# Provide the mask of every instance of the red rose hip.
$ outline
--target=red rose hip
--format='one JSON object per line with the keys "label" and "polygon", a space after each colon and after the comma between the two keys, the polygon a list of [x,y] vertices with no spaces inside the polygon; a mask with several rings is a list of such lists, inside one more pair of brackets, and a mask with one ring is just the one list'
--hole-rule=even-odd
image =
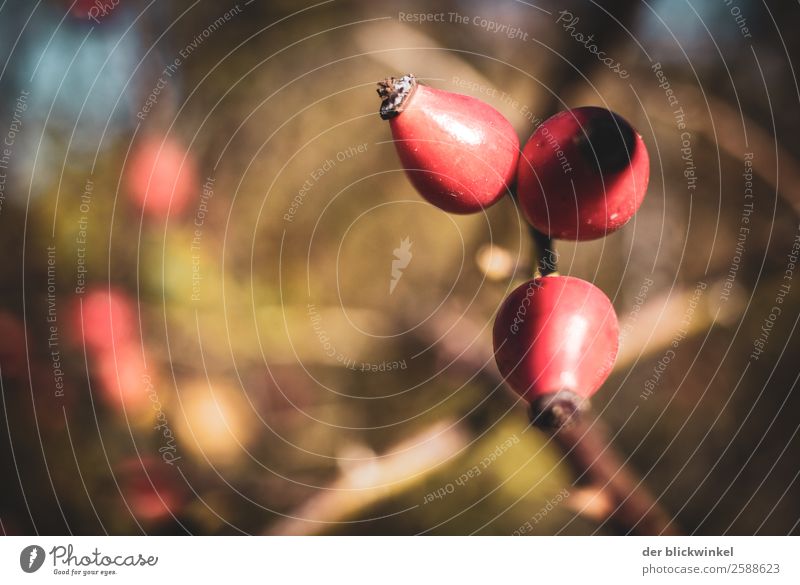
{"label": "red rose hip", "polygon": [[523,149],[517,177],[519,202],[528,221],[538,230],[554,238],[573,240],[589,240],[602,237],[622,227],[632,218],[644,199],[649,179],[649,157],[643,140],[625,120],[611,111],[597,107],[581,107],[556,114],[539,126]]}
{"label": "red rose hip", "polygon": [[512,388],[529,402],[540,426],[560,426],[576,411],[580,409],[583,402],[597,391],[611,372],[617,355],[619,330],[618,321],[611,302],[602,291],[590,283],[574,277],[551,275],[531,280],[514,290],[504,302],[496,317],[493,332],[495,358],[500,372]]}
{"label": "red rose hip", "polygon": [[514,182],[519,154],[519,140],[511,124],[495,109],[478,99],[418,84],[413,74],[398,78],[388,78],[379,84],[378,93],[383,100],[380,110],[381,118],[389,120],[398,154],[410,180],[420,194],[431,203],[448,212],[466,214],[480,211],[498,201]]}

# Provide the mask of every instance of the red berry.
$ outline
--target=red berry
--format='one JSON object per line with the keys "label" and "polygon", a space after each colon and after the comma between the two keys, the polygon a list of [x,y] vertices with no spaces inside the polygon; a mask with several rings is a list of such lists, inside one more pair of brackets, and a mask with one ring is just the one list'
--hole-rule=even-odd
{"label": "red berry", "polygon": [[93,379],[93,389],[104,401],[116,410],[130,411],[133,415],[148,411],[151,407],[145,380],[149,374],[145,365],[145,357],[138,332],[136,307],[132,298],[122,290],[92,287],[82,298],[82,305],[76,302],[71,309],[73,343],[78,346],[85,345],[88,363]]}
{"label": "red berry", "polygon": [[81,345],[81,335],[88,351],[96,355],[112,353],[113,348],[128,345],[137,341],[134,336],[137,329],[136,321],[135,306],[127,294],[115,289],[93,288],[83,297],[82,308],[80,303],[75,303],[71,309],[73,342],[77,345]]}
{"label": "red berry", "polygon": [[410,180],[421,195],[431,203],[448,212],[459,213],[477,212],[497,202],[513,184],[519,155],[519,141],[513,127],[498,111],[478,99],[418,84],[413,74],[398,78],[389,78],[380,83],[378,92],[383,100],[380,111],[381,117],[389,120],[398,154]]}
{"label": "red berry", "polygon": [[163,217],[180,214],[188,205],[193,196],[198,190],[196,165],[193,158],[189,155],[181,144],[170,138],[151,138],[146,139],[136,147],[128,164],[126,182],[129,194],[136,205],[153,217]]}
{"label": "red berry", "polygon": [[595,393],[610,374],[617,354],[619,329],[616,315],[610,301],[602,291],[590,283],[574,277],[550,275],[531,280],[514,290],[504,302],[496,316],[493,335],[496,362],[501,373],[514,390],[532,404],[534,410],[546,414],[555,406],[566,408],[570,413],[578,409],[581,403]]}
{"label": "red berry", "polygon": [[146,380],[148,375],[141,347],[132,343],[122,343],[117,341],[113,352],[102,353],[94,355],[90,363],[91,372],[94,378],[94,389],[108,405],[118,411],[124,411],[134,416],[147,411],[152,407],[147,389]]}
{"label": "red berry", "polygon": [[601,237],[620,228],[630,220],[644,200],[649,177],[649,157],[643,140],[623,118],[606,109],[595,107],[582,107],[560,113],[546,120],[534,133],[526,145],[519,160],[518,195],[523,212],[533,226],[550,237],[573,240],[589,240]]}

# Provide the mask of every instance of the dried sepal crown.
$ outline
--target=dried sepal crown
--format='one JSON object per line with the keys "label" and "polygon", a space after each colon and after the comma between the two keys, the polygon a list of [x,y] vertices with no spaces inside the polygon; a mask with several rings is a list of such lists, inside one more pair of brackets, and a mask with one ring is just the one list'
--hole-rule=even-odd
{"label": "dried sepal crown", "polygon": [[403,110],[404,104],[408,98],[413,92],[417,84],[416,77],[412,74],[408,74],[401,77],[389,77],[379,82],[377,92],[382,100],[380,111],[380,115],[382,119],[387,120],[400,114]]}

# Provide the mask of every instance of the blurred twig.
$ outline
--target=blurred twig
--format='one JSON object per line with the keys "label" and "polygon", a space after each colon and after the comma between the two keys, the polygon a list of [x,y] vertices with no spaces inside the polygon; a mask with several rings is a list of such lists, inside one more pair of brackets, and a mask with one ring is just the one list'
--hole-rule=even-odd
{"label": "blurred twig", "polygon": [[[623,461],[607,440],[607,434],[598,419],[589,424],[585,421],[577,421],[553,434],[554,441],[564,450],[566,460],[573,469],[581,485],[588,486],[609,499],[612,506],[607,520],[621,532],[637,534],[675,534],[677,530],[667,514],[645,488],[643,483]],[[465,318],[449,314],[449,318],[432,319],[426,328],[420,328],[422,334],[430,337],[427,341],[435,344],[442,359],[455,364],[473,373],[478,371],[485,376],[496,386],[504,384],[503,379],[495,365],[490,343],[481,342],[480,327]],[[461,323],[457,326],[448,326],[448,323]]]}
{"label": "blurred twig", "polygon": [[[731,157],[741,160],[745,152],[757,153],[758,163],[753,165],[753,171],[792,206],[796,212],[800,212],[800,165],[794,156],[777,142],[777,138],[759,124],[723,99],[709,93],[707,89],[699,89],[689,84],[675,84],[675,91],[682,101],[696,107],[708,105],[709,118],[699,112],[691,117],[693,121],[693,130],[703,134]],[[664,113],[662,108],[652,108],[653,115],[661,117],[664,122],[674,126],[674,120],[669,112]],[[663,93],[657,93],[658,87],[648,97],[654,100],[663,101]],[[745,144],[745,131],[748,140]]]}
{"label": "blurred twig", "polygon": [[[435,426],[391,449],[385,455],[348,466],[337,479],[283,519],[266,529],[269,534],[316,534],[324,531],[332,524],[344,522],[379,502],[422,482],[425,477],[469,444],[470,434],[477,434],[484,423],[479,412],[466,418],[464,424],[444,423]],[[675,528],[668,516],[647,491],[642,481],[627,467],[608,441],[600,421],[578,423],[553,434],[553,439],[564,451],[566,460],[573,469],[579,485],[606,503],[602,506],[584,507],[578,512],[596,521],[607,521],[620,532],[639,534],[674,534]],[[479,375],[488,386],[499,387],[505,383],[495,365],[487,330],[463,315],[441,309],[437,315],[415,330],[422,344],[435,348],[438,360],[468,375]],[[598,517],[597,510],[608,517]]]}
{"label": "blurred twig", "polygon": [[[551,115],[564,109],[564,103],[569,104],[568,96],[573,95],[572,87],[576,84],[582,87],[586,85],[586,79],[591,82],[596,73],[607,73],[606,65],[582,44],[570,40],[559,50],[561,58],[551,60],[551,67],[545,77],[548,81],[548,99],[541,104],[545,113]],[[600,26],[592,29],[593,43],[609,55],[622,51],[622,45],[632,41],[632,37],[628,32],[633,26],[637,11],[642,6],[638,0],[603,0],[592,2],[593,7],[584,6],[584,10],[590,10],[588,14],[575,11],[575,15],[588,23],[597,18],[599,23],[608,18],[613,18],[616,26]]]}
{"label": "blurred twig", "polygon": [[383,456],[356,462],[343,469],[339,478],[311,498],[301,507],[267,529],[266,534],[283,535],[309,535],[324,532],[330,525],[344,522],[378,502],[393,496],[423,481],[426,476],[468,444],[468,434],[455,422],[449,421],[435,425],[391,449]]}
{"label": "blurred twig", "polygon": [[676,526],[645,487],[642,480],[638,478],[610,446],[604,426],[600,421],[578,420],[553,432],[553,439],[563,450],[566,458],[577,476],[576,485],[590,486],[600,500],[607,501],[603,511],[608,516],[603,520],[614,526],[619,533],[642,535],[673,535],[678,533]]}

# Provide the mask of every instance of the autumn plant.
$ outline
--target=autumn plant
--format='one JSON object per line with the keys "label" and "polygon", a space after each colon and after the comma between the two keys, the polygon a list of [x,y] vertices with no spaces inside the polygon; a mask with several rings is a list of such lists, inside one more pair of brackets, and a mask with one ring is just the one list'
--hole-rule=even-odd
{"label": "autumn plant", "polygon": [[649,178],[649,157],[641,137],[621,116],[601,107],[581,107],[558,113],[539,126],[522,149],[512,125],[495,109],[478,99],[421,85],[413,75],[388,78],[378,84],[381,117],[389,122],[400,159],[412,184],[425,199],[445,211],[464,214],[482,211],[506,196],[514,197],[528,222],[538,258],[532,278],[517,288],[504,300],[496,316],[493,332],[494,355],[501,374],[510,387],[529,403],[534,425],[558,429],[567,426],[588,404],[588,399],[598,391],[613,369],[619,346],[619,324],[610,300],[599,288],[582,279],[558,274],[551,239],[579,241],[601,238],[627,224],[643,201]]}

